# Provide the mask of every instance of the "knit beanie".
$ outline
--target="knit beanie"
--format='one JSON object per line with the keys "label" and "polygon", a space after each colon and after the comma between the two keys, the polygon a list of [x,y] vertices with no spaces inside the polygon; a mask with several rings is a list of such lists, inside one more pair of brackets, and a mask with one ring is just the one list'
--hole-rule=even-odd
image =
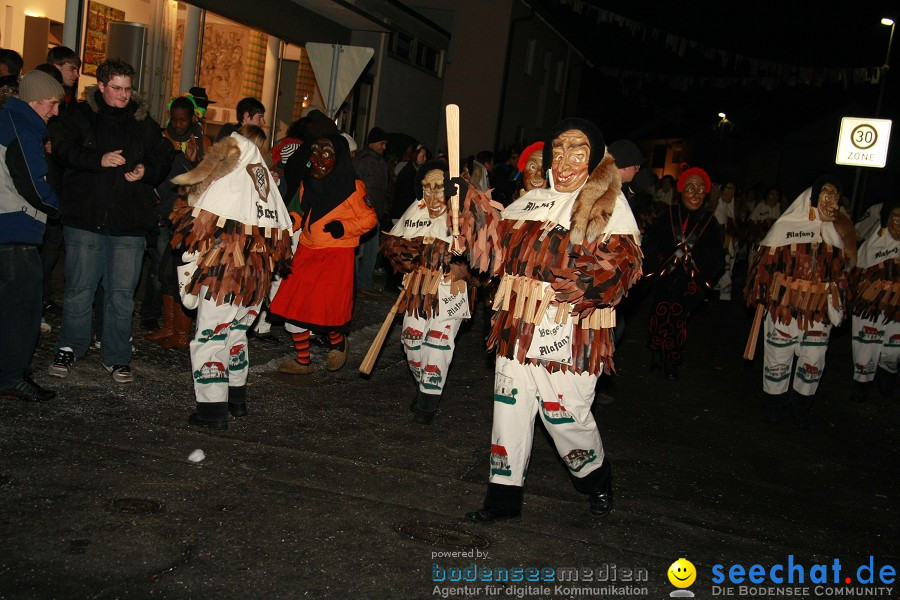
{"label": "knit beanie", "polygon": [[27,103],[53,98],[60,99],[64,97],[65,92],[61,84],[51,76],[41,71],[33,70],[26,74],[21,80],[19,84],[19,99]]}

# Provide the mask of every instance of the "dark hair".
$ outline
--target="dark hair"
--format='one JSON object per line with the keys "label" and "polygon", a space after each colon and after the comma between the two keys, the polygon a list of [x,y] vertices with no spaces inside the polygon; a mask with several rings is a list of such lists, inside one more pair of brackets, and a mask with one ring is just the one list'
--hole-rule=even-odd
{"label": "dark hair", "polygon": [[77,54],[71,49],[65,46],[56,46],[48,51],[46,62],[55,65],[63,65],[67,63],[73,63],[77,68],[81,68],[81,61]]}
{"label": "dark hair", "polygon": [[486,150],[482,150],[476,155],[476,159],[479,163],[484,164],[493,161],[494,157],[493,152]]}
{"label": "dark hair", "polygon": [[113,59],[108,59],[102,63],[97,67],[96,76],[97,80],[105,85],[114,77],[120,76],[130,78],[133,82],[136,71],[131,65],[117,58]]}
{"label": "dark hair", "polygon": [[236,109],[238,123],[243,122],[243,116],[246,112],[251,119],[255,114],[265,113],[265,108],[261,101],[252,97],[247,97],[238,102]]}
{"label": "dark hair", "polygon": [[18,76],[21,72],[23,65],[23,57],[17,52],[10,49],[0,49],[0,63],[5,64],[9,71],[9,75]]}
{"label": "dark hair", "polygon": [[188,98],[183,96],[179,96],[173,100],[170,106],[169,110],[170,114],[176,109],[186,109],[193,116],[195,108],[193,103]]}
{"label": "dark hair", "polygon": [[310,119],[303,117],[291,123],[286,133],[286,136],[303,140],[304,132],[306,124]]}
{"label": "dark hair", "polygon": [[62,75],[58,68],[51,64],[47,63],[43,63],[36,66],[33,70],[41,71],[49,75],[58,81],[62,86],[63,80]]}
{"label": "dark hair", "polygon": [[431,171],[438,170],[442,172],[444,176],[444,182],[445,198],[452,196],[451,187],[452,185],[449,176],[449,170],[447,162],[441,159],[431,159],[422,164],[416,174],[415,187],[416,199],[423,199],[423,189],[422,182],[427,174]]}

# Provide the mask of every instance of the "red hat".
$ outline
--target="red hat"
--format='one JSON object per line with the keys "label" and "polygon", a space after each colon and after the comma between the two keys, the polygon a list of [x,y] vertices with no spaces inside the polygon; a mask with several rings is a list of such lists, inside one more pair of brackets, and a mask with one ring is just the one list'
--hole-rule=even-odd
{"label": "red hat", "polygon": [[711,190],[711,181],[709,176],[705,170],[697,167],[693,167],[685,170],[681,173],[677,181],[676,189],[680,193],[682,192],[687,178],[693,175],[699,175],[704,181],[707,193]]}
{"label": "red hat", "polygon": [[524,172],[525,167],[528,157],[532,155],[534,152],[542,150],[544,146],[544,141],[537,141],[528,146],[521,152],[517,165],[519,172]]}

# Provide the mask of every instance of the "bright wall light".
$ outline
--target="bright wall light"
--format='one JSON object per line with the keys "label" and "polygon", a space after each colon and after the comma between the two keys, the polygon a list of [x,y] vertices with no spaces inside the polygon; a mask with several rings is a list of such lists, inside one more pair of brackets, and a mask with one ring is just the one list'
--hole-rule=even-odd
{"label": "bright wall light", "polygon": [[726,118],[726,113],[722,112],[719,112],[717,116],[723,119]]}
{"label": "bright wall light", "polygon": [[894,25],[894,21],[892,19],[888,18],[882,18],[880,22],[881,22],[881,24],[886,26],[890,26]]}

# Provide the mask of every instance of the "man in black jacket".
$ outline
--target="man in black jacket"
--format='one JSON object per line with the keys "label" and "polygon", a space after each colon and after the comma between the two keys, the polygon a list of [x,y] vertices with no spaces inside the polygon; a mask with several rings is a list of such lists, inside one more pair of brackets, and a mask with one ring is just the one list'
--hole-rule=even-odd
{"label": "man in black jacket", "polygon": [[130,342],[135,290],[139,281],[146,234],[155,226],[154,189],[169,171],[173,149],[162,137],[158,123],[149,115],[146,103],[132,89],[134,68],[119,60],[107,60],[97,68],[98,85],[85,90],[85,100],[68,109],[53,132],[52,143],[53,156],[65,169],[62,191],[62,218],[66,248],[65,272],[66,280],[62,322],[56,356],[48,371],[53,377],[67,377],[76,359],[88,350],[91,334],[91,307],[98,284],[103,281],[105,307],[101,340],[101,361],[117,383],[133,382]]}

